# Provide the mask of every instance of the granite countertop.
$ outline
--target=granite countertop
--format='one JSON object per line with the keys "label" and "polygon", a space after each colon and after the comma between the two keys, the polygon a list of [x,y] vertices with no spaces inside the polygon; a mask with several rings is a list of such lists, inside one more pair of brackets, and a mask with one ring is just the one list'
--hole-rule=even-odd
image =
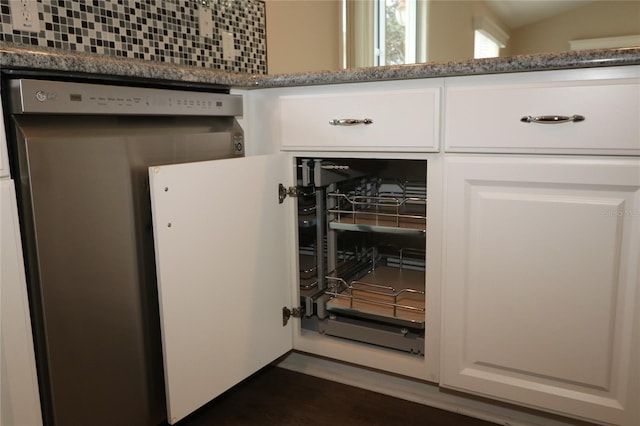
{"label": "granite countertop", "polygon": [[42,70],[61,72],[70,72],[204,84],[212,84],[240,88],[262,88],[406,79],[468,75],[580,68],[640,64],[640,48],[628,48],[554,53],[474,60],[362,68],[349,70],[312,72],[274,75],[259,75],[245,74],[132,59],[19,45],[0,43],[0,67]]}

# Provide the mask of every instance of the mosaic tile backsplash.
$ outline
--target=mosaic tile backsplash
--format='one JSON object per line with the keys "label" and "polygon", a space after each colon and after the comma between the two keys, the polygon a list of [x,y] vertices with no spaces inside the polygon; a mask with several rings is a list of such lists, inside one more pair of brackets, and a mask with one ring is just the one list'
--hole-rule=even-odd
{"label": "mosaic tile backsplash", "polygon": [[[10,0],[0,0],[0,41],[122,57],[217,69],[232,72],[259,74],[267,74],[266,41],[266,17],[264,1],[255,0],[20,0],[37,3],[40,31],[36,33],[14,29],[11,17]],[[209,13],[213,21],[212,37],[205,37],[206,31],[200,28],[199,13]]]}

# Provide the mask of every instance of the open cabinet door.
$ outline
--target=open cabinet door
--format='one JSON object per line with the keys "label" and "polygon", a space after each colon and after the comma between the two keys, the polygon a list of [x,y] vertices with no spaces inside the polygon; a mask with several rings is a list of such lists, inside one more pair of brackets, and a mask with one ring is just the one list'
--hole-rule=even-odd
{"label": "open cabinet door", "polygon": [[163,347],[165,382],[169,424],[173,424],[292,348],[291,325],[283,327],[282,308],[290,305],[290,264],[292,257],[288,248],[288,208],[278,200],[278,183],[289,184],[293,174],[282,156],[257,156],[251,157],[154,167],[149,169]]}

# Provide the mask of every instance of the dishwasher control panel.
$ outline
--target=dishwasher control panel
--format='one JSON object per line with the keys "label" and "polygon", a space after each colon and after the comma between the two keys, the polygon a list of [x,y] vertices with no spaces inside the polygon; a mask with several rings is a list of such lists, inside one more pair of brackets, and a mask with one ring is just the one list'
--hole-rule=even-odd
{"label": "dishwasher control panel", "polygon": [[11,80],[11,90],[14,91],[12,110],[13,114],[93,114],[126,115],[186,115],[209,116],[242,116],[242,99],[241,95],[137,87],[27,79]]}

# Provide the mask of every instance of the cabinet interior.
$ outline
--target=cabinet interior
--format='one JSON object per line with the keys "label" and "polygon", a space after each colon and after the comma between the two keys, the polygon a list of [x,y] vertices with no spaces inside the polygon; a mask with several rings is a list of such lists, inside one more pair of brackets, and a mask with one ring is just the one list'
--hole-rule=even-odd
{"label": "cabinet interior", "polygon": [[298,158],[297,163],[299,272],[300,300],[303,310],[302,327],[325,335],[357,341],[393,349],[424,357],[425,317],[426,218],[427,160],[365,159],[334,158],[330,159]]}

